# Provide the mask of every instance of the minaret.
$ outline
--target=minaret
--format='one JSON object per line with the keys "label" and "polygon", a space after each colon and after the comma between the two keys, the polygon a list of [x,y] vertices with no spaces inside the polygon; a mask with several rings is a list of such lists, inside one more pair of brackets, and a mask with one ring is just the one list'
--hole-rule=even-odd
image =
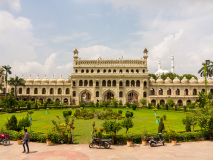
{"label": "minaret", "polygon": [[79,53],[77,49],[75,48],[73,52],[74,54],[74,66],[77,65],[77,62],[76,62],[78,58],[78,53]]}
{"label": "minaret", "polygon": [[174,55],[172,55],[171,64],[171,73],[174,73]]}
{"label": "minaret", "polygon": [[162,69],[161,68],[161,63],[159,59],[158,66],[158,70]]}

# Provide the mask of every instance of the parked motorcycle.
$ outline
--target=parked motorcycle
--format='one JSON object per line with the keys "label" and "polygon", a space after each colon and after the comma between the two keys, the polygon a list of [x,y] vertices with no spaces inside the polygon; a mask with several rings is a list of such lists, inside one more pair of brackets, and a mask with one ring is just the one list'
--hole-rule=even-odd
{"label": "parked motorcycle", "polygon": [[104,147],[105,149],[109,149],[111,145],[112,141],[112,139],[107,139],[93,138],[91,143],[89,145],[90,148],[93,148],[95,145],[100,147]]}
{"label": "parked motorcycle", "polygon": [[159,137],[155,137],[151,136],[150,139],[149,143],[152,148],[155,144],[161,143],[160,144],[164,145],[164,143],[165,139],[162,137],[162,133],[158,133]]}

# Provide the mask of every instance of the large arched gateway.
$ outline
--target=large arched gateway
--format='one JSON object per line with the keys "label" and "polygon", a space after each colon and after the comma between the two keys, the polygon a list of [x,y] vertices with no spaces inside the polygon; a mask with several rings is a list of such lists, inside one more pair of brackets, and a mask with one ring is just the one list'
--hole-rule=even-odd
{"label": "large arched gateway", "polygon": [[138,94],[136,92],[132,91],[128,93],[127,100],[129,103],[138,103]]}
{"label": "large arched gateway", "polygon": [[105,91],[104,97],[104,101],[107,101],[108,99],[108,101],[112,99],[113,97],[114,99],[114,93],[111,91],[107,91],[106,93]]}
{"label": "large arched gateway", "polygon": [[91,95],[88,91],[84,91],[81,95],[81,102],[87,104],[91,101]]}

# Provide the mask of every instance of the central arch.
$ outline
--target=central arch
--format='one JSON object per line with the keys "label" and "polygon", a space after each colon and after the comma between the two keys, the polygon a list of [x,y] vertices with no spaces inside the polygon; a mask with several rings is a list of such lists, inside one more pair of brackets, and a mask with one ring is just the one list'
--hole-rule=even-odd
{"label": "central arch", "polygon": [[81,102],[87,104],[91,101],[91,93],[89,91],[85,90],[86,91],[83,91],[80,95]]}
{"label": "central arch", "polygon": [[132,90],[133,91],[128,92],[127,97],[127,101],[130,103],[136,103],[137,105],[138,101],[138,93],[136,91]]}
{"label": "central arch", "polygon": [[109,90],[105,92],[104,95],[104,101],[110,101],[113,97],[114,99],[114,93],[110,90]]}

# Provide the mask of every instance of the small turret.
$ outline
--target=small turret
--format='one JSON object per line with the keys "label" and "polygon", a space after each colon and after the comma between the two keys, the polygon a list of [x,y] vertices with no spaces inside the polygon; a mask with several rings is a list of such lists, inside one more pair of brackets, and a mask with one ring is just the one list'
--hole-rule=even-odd
{"label": "small turret", "polygon": [[148,55],[148,49],[146,47],[143,52],[144,54],[143,58],[145,58],[143,59],[147,61]]}
{"label": "small turret", "polygon": [[73,50],[74,56],[74,65],[75,65],[78,63],[76,62],[78,58],[78,53],[79,53],[77,49],[76,48]]}

